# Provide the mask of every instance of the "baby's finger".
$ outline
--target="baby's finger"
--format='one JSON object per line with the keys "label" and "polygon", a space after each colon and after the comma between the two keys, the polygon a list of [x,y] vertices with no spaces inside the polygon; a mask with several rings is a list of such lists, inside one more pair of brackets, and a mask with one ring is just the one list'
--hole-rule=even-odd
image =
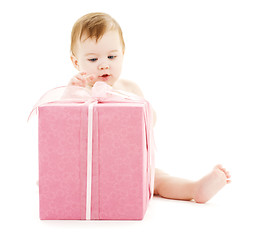
{"label": "baby's finger", "polygon": [[85,80],[87,73],[85,72],[80,72],[78,75],[80,80],[84,82],[85,82]]}
{"label": "baby's finger", "polygon": [[81,81],[84,81],[84,76],[80,74],[78,74],[73,77]]}
{"label": "baby's finger", "polygon": [[74,86],[79,86],[83,87],[84,85],[82,81],[75,78],[74,78],[72,79],[71,80],[71,85]]}
{"label": "baby's finger", "polygon": [[91,75],[86,76],[86,78],[85,78],[87,82],[93,82],[91,81],[95,80],[95,75],[93,74],[89,74]]}

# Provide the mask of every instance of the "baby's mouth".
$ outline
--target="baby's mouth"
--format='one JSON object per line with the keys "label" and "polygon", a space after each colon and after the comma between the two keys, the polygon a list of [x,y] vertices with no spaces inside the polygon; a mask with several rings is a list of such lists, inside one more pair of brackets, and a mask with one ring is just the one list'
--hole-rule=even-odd
{"label": "baby's mouth", "polygon": [[104,75],[99,76],[101,80],[106,81],[109,79],[111,75],[107,74],[102,74]]}

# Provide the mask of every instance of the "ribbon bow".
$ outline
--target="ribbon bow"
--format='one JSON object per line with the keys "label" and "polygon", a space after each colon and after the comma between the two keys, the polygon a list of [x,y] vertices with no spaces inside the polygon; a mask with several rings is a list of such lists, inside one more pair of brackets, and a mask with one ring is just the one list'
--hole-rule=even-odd
{"label": "ribbon bow", "polygon": [[91,91],[87,88],[75,86],[63,86],[52,89],[45,93],[34,106],[29,116],[27,121],[31,120],[30,119],[37,110],[39,106],[50,103],[62,103],[67,102],[78,103],[101,102],[117,102],[132,101],[136,101],[141,102],[142,98],[134,94],[119,90],[116,90],[104,82],[98,81],[94,85],[91,89]]}

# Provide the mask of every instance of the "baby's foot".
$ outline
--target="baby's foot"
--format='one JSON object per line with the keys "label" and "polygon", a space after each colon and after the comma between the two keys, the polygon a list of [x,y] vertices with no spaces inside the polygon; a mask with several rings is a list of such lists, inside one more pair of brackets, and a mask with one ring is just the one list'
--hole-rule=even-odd
{"label": "baby's foot", "polygon": [[195,202],[200,203],[204,203],[208,201],[210,199],[224,186],[228,183],[230,183],[229,177],[230,178],[231,177],[228,171],[220,165],[217,165],[212,171],[212,172],[204,177],[196,183],[196,193],[194,198]]}

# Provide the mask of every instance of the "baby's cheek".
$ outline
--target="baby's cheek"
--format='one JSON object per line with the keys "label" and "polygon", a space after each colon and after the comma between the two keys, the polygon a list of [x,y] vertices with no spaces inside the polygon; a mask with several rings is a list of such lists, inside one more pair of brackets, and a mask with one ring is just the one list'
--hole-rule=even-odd
{"label": "baby's cheek", "polygon": [[86,72],[86,74],[93,74],[97,71],[95,71],[95,67],[90,64],[89,63],[88,65],[86,61],[88,60],[83,60],[82,63],[79,64],[80,67],[80,71]]}

